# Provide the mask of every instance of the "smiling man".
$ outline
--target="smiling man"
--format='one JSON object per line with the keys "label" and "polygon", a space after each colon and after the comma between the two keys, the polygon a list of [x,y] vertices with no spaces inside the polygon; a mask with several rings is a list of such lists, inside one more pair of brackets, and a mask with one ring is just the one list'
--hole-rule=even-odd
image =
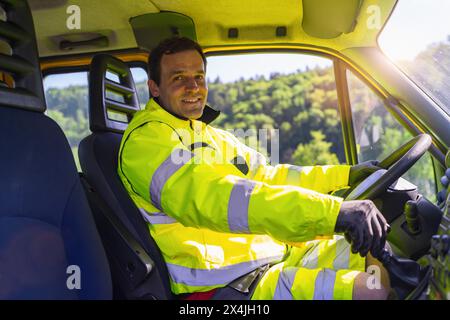
{"label": "smiling man", "polygon": [[[205,293],[202,297],[223,298],[283,299],[385,299],[389,290],[389,280],[381,265],[368,253],[377,254],[384,246],[388,226],[383,216],[370,200],[345,202],[327,193],[354,183],[378,168],[372,162],[351,167],[346,165],[301,167],[284,164],[271,166],[261,154],[243,144],[230,133],[210,126],[212,109],[206,106],[208,89],[205,81],[206,59],[199,45],[188,38],[171,38],[160,43],[151,53],[149,59],[150,79],[148,83],[152,96],[145,109],[136,114],[124,134],[119,154],[118,172],[125,187],[147,222],[151,233],[161,251],[168,268],[172,292],[176,294]],[[372,276],[364,271],[373,264],[379,266],[380,285],[368,286]],[[336,232],[345,233],[351,242],[351,247],[342,236],[334,236]],[[326,235],[329,240],[315,240]]]}
{"label": "smiling man", "polygon": [[176,54],[163,54],[159,65],[155,65],[155,61],[149,63],[151,70],[155,70],[156,75],[147,82],[151,93],[165,109],[173,115],[185,119],[197,119],[202,116],[206,101],[208,91],[205,78],[205,69],[206,61],[199,51],[195,50],[190,50],[186,51],[182,51]]}

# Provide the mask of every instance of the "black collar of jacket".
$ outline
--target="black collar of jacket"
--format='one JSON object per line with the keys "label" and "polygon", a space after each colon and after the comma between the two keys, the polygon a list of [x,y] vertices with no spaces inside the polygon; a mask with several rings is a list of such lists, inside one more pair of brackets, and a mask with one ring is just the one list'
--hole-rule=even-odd
{"label": "black collar of jacket", "polygon": [[197,120],[200,121],[201,121],[207,124],[209,124],[212,122],[220,115],[220,111],[214,109],[207,105],[206,105],[203,112],[202,116]]}

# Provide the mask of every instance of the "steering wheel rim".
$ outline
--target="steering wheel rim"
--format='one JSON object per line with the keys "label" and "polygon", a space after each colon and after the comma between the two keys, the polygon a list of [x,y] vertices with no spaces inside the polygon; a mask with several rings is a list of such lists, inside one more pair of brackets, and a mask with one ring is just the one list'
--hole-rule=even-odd
{"label": "steering wheel rim", "polygon": [[371,175],[360,183],[344,200],[351,200],[374,199],[377,197],[388,188],[415,164],[425,153],[431,145],[432,141],[431,137],[427,134],[421,134],[414,137],[394,151],[378,164],[380,167],[387,170],[379,170]]}

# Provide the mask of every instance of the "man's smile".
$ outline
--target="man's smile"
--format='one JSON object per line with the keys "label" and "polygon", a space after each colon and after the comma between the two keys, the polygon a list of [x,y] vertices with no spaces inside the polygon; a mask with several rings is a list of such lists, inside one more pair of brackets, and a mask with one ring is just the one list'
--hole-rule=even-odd
{"label": "man's smile", "polygon": [[188,98],[182,99],[182,102],[187,103],[195,103],[201,100],[201,97],[196,97],[198,98]]}

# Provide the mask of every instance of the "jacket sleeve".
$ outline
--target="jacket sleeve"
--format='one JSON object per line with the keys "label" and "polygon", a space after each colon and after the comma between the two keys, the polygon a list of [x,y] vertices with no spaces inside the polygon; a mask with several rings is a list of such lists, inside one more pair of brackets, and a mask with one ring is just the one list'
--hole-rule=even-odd
{"label": "jacket sleeve", "polygon": [[296,242],[311,240],[318,236],[333,235],[336,219],[343,199],[322,194],[296,186],[278,185],[270,185],[265,182],[244,178],[234,166],[213,163],[206,159],[197,157],[178,141],[172,129],[163,123],[150,122],[134,130],[123,144],[121,156],[122,171],[133,188],[141,197],[150,202],[161,211],[188,227],[205,228],[221,232],[267,234],[281,241]]}
{"label": "jacket sleeve", "polygon": [[248,178],[258,181],[264,182],[271,185],[293,185],[313,190],[322,193],[327,193],[347,187],[350,165],[335,165],[313,166],[299,166],[287,164],[280,164],[273,166],[267,164],[267,159],[260,153],[242,143],[230,133],[223,131],[229,140],[231,138],[244,155],[249,167]]}

